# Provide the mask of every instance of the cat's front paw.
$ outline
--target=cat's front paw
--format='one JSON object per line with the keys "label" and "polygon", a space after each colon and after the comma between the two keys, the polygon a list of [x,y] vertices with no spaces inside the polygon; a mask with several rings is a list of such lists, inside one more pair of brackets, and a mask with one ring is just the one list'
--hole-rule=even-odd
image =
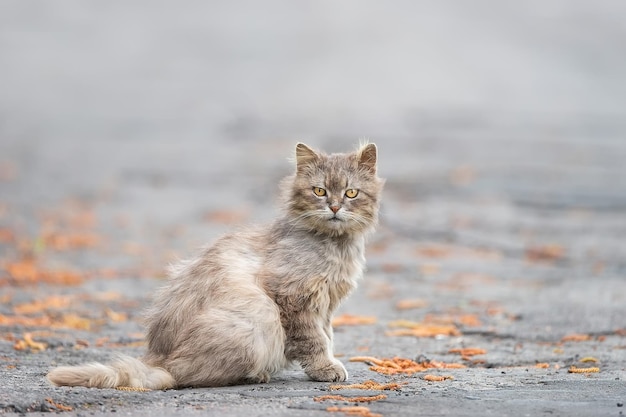
{"label": "cat's front paw", "polygon": [[321,367],[311,367],[305,370],[306,374],[313,380],[323,382],[339,382],[346,381],[348,377],[347,371],[342,363],[336,360],[331,361],[333,362],[328,363]]}

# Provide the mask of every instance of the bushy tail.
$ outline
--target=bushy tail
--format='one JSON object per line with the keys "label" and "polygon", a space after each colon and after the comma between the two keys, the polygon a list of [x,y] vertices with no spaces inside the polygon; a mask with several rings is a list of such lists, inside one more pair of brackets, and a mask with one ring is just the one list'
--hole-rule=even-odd
{"label": "bushy tail", "polygon": [[172,375],[164,369],[150,366],[137,359],[126,356],[120,356],[110,364],[92,363],[79,366],[68,366],[58,367],[50,371],[46,378],[56,386],[80,386],[100,388],[128,387],[150,389],[164,389],[176,387],[176,382]]}

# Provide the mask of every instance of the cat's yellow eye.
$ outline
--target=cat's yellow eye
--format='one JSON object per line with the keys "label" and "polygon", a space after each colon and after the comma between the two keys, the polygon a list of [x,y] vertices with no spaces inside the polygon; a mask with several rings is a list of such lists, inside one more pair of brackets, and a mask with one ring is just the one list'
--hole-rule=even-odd
{"label": "cat's yellow eye", "polygon": [[314,187],[313,190],[315,195],[316,195],[321,197],[326,195],[326,190],[322,188],[318,187]]}
{"label": "cat's yellow eye", "polygon": [[351,198],[355,198],[358,194],[359,191],[355,189],[347,189],[345,193],[346,197]]}

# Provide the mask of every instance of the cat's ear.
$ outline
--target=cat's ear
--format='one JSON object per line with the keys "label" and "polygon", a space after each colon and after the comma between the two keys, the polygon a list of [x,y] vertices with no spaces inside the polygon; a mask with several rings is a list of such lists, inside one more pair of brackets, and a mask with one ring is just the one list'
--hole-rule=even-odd
{"label": "cat's ear", "polygon": [[367,144],[361,147],[358,152],[358,161],[359,167],[363,167],[365,168],[374,174],[376,174],[377,154],[377,148],[375,144],[371,143],[372,144]]}
{"label": "cat's ear", "polygon": [[296,160],[297,170],[300,171],[304,167],[309,165],[318,158],[317,153],[312,149],[306,145],[302,143],[298,143],[296,146]]}

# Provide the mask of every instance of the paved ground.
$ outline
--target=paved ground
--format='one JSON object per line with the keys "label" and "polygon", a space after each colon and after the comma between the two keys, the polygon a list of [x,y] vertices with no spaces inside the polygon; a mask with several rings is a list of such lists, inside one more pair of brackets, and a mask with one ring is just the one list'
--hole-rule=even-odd
{"label": "paved ground", "polygon": [[[267,385],[143,393],[50,387],[43,376],[54,365],[106,359],[117,352],[142,354],[140,313],[163,278],[163,266],[242,223],[268,221],[274,214],[277,181],[291,169],[287,160],[297,139],[331,152],[349,149],[365,135],[380,145],[380,174],[387,178],[381,225],[368,248],[368,271],[362,285],[340,312],[376,318],[373,324],[336,327],[336,351],[349,370],[352,381],[406,382],[399,391],[384,391],[388,398],[364,405],[383,415],[622,415],[626,398],[626,122],[625,7],[622,2],[415,2],[399,4],[317,2],[313,5],[191,3],[184,8],[151,3],[112,2],[98,6],[75,2],[51,5],[8,1],[0,9],[0,414],[64,411],[71,415],[127,415],[328,416],[327,406],[351,406],[343,401],[316,402],[313,398],[330,393],[350,397],[381,394],[377,391],[329,391],[329,384],[309,382],[300,370],[291,370]],[[462,363],[467,368],[436,370],[405,376],[383,376],[348,358],[366,355]],[[452,335],[432,337],[391,336],[399,319],[455,330]],[[485,349],[484,354],[463,358],[449,350],[467,347]],[[568,373],[570,367],[600,367],[600,373]],[[441,382],[424,381],[426,373],[455,377]],[[414,308],[397,308],[410,299]]]}

